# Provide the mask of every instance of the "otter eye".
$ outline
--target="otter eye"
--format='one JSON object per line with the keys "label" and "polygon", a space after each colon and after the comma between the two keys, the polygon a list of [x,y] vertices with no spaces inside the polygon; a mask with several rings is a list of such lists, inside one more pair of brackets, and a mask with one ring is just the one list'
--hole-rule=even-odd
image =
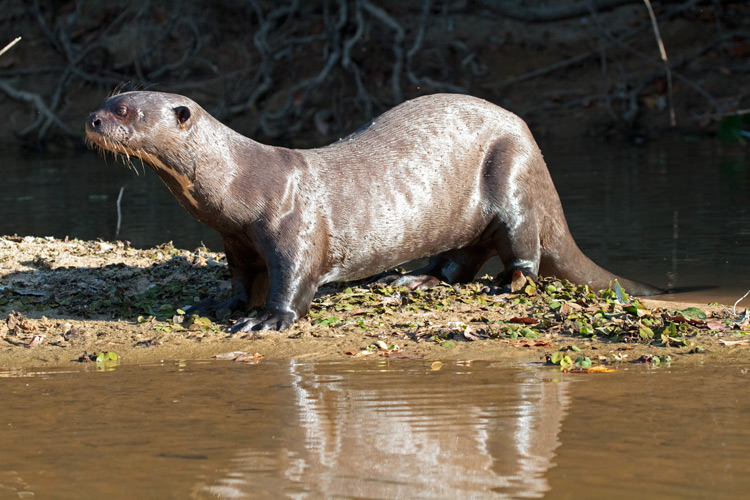
{"label": "otter eye", "polygon": [[115,112],[118,116],[123,117],[127,116],[128,112],[128,110],[126,106],[124,105],[120,105],[115,111]]}

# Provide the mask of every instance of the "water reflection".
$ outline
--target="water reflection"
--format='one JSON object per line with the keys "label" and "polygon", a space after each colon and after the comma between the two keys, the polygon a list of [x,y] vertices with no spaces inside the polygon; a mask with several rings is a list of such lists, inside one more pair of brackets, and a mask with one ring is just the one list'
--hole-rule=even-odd
{"label": "water reflection", "polygon": [[30,371],[0,378],[0,498],[140,499],[185,498],[311,499],[324,498],[596,498],[725,499],[744,498],[750,488],[750,429],[741,424],[750,410],[750,370],[743,366],[704,366],[686,370],[624,366],[617,373],[592,375],[561,374],[547,367],[509,368],[488,363],[446,363],[436,371],[429,362],[364,361],[359,363],[280,362],[251,365],[195,362],[149,366],[119,366],[114,372]]}
{"label": "water reflection", "polygon": [[509,377],[503,381],[489,368],[477,375],[468,365],[437,371],[422,366],[404,371],[403,367],[381,366],[367,370],[306,363],[291,363],[289,376],[294,397],[294,420],[275,430],[277,441],[285,445],[271,453],[255,448],[240,451],[225,476],[202,492],[221,497],[257,497],[258,488],[271,492],[273,488],[310,493],[315,498],[540,498],[549,488],[544,475],[552,465],[562,421],[568,406],[568,382],[551,380],[545,372],[534,370],[514,371],[498,370]]}
{"label": "water reflection", "polygon": [[137,367],[121,366],[113,373],[17,372],[0,383],[0,498],[54,497],[71,498],[540,498],[549,489],[546,473],[553,465],[563,421],[569,405],[568,380],[555,380],[557,373],[535,369],[511,369],[485,364],[447,364],[436,370],[430,363],[331,363],[289,362],[250,366],[214,363]]}

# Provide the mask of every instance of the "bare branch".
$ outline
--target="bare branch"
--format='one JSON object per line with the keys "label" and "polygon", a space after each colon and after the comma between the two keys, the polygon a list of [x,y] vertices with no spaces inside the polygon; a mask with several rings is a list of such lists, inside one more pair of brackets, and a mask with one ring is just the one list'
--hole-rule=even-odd
{"label": "bare branch", "polygon": [[655,37],[657,41],[666,74],[667,79],[668,97],[670,113],[670,122],[672,126],[676,126],[676,120],[673,99],[672,76],[666,52],[653,9],[650,0],[643,0],[648,10],[650,19],[653,27]]}
{"label": "bare branch", "polygon": [[363,0],[362,5],[367,12],[394,31],[394,39],[392,48],[394,55],[394,60],[392,74],[392,84],[393,98],[395,102],[399,102],[403,101],[403,97],[400,80],[404,59],[404,51],[402,47],[405,35],[403,28],[389,15],[382,9],[365,0]]}
{"label": "bare branch", "polygon": [[41,96],[37,94],[21,90],[15,88],[5,81],[0,80],[0,89],[13,99],[20,100],[31,103],[34,107],[43,117],[48,119],[53,123],[66,135],[70,137],[77,137],[81,135],[71,129],[56,116],[44,102]]}
{"label": "bare branch", "polygon": [[1,50],[0,51],[0,56],[1,56],[6,52],[9,50],[23,38],[19,36],[15,39],[9,43]]}

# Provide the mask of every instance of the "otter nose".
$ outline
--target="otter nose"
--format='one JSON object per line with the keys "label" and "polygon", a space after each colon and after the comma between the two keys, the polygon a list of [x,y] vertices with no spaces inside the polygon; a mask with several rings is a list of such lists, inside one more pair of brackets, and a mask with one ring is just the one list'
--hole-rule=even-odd
{"label": "otter nose", "polygon": [[86,125],[87,130],[97,131],[101,126],[102,122],[98,112],[94,112],[87,118]]}

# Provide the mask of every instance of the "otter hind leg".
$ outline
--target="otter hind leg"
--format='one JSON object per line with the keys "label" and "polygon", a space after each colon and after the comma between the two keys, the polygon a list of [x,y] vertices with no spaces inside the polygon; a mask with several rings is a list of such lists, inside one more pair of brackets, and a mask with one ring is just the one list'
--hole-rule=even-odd
{"label": "otter hind leg", "polygon": [[223,309],[228,309],[233,312],[236,311],[246,311],[248,302],[247,299],[247,294],[242,286],[238,288],[233,287],[233,296],[228,299],[223,301],[219,301],[211,297],[201,301],[198,303],[184,308],[186,315],[196,314],[203,317],[209,317],[218,310]]}
{"label": "otter hind leg", "polygon": [[542,156],[526,128],[521,136],[510,135],[498,138],[492,145],[483,165],[483,186],[485,199],[492,204],[493,217],[483,236],[493,241],[498,254],[504,266],[504,272],[497,277],[501,287],[492,287],[491,293],[500,293],[510,289],[510,283],[518,272],[535,280],[538,276],[541,257],[541,226],[543,217],[563,217],[555,211],[554,202],[549,199],[557,197]]}
{"label": "otter hind leg", "polygon": [[240,269],[230,266],[232,289],[232,295],[228,300],[220,301],[210,297],[194,305],[187,307],[185,311],[187,315],[196,314],[207,317],[221,309],[228,309],[233,312],[240,312],[245,313],[249,309],[256,306],[261,306],[265,303],[268,292],[268,273],[265,267],[260,267]]}
{"label": "otter hind leg", "polygon": [[201,316],[208,316],[220,309],[228,309],[232,311],[246,313],[251,307],[263,306],[267,299],[269,282],[268,270],[264,262],[253,248],[239,240],[227,238],[222,236],[227,262],[231,277],[232,295],[228,300],[221,301],[211,298],[202,301],[186,309],[186,313],[191,314],[197,313]]}

